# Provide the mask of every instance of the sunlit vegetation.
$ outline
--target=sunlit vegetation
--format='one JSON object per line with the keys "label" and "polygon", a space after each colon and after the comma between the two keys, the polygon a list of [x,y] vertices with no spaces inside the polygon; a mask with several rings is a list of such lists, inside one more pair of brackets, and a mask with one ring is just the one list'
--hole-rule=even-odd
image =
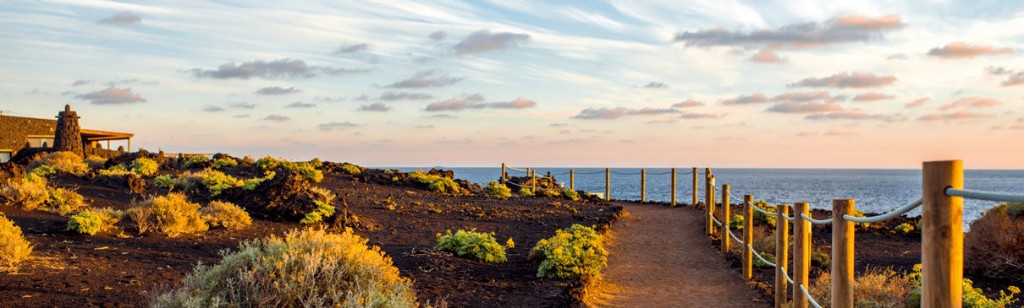
{"label": "sunlit vegetation", "polygon": [[[154,196],[134,205],[131,211],[138,214],[128,215],[133,219],[144,217],[143,223],[147,225],[147,229],[152,228],[171,237],[186,234],[205,232],[209,227],[200,214],[200,205],[188,201],[184,194],[176,193],[170,193],[163,196]],[[141,221],[135,221],[138,225]]]}
{"label": "sunlit vegetation", "polygon": [[238,165],[238,161],[234,159],[230,158],[219,158],[214,160],[213,159],[212,168],[215,169],[222,169],[228,167],[233,167]]}
{"label": "sunlit vegetation", "polygon": [[211,201],[208,205],[201,208],[200,213],[202,218],[209,226],[214,228],[218,227],[233,230],[242,229],[252,224],[250,216],[244,209],[232,203],[219,201]]}
{"label": "sunlit vegetation", "polygon": [[279,168],[295,171],[307,179],[317,183],[323,180],[323,175],[322,171],[318,169],[322,166],[322,162],[318,158],[307,162],[293,162],[285,160],[280,160],[269,156],[267,156],[256,161],[255,164],[266,171],[272,171]]}
{"label": "sunlit vegetation", "polygon": [[81,156],[72,152],[62,151],[41,154],[33,159],[26,168],[30,173],[37,168],[42,167],[51,168],[57,172],[71,174],[78,176],[82,175],[89,171],[89,167]]}
{"label": "sunlit vegetation", "polygon": [[606,266],[608,253],[604,248],[603,237],[592,228],[577,224],[575,224],[568,228],[556,231],[555,235],[547,239],[540,240],[530,252],[529,257],[534,260],[542,260],[536,276],[559,279],[579,279],[583,277],[591,277],[596,278],[600,277],[601,270]]}
{"label": "sunlit vegetation", "polygon": [[45,178],[31,174],[27,174],[25,178],[20,181],[14,181],[11,183],[0,185],[0,204],[7,206],[18,207],[27,210],[33,210],[45,204],[49,197]]}
{"label": "sunlit vegetation", "polygon": [[972,222],[964,240],[965,263],[965,270],[981,274],[988,277],[1010,279],[1020,283],[1024,283],[1024,203],[1017,202],[1004,204],[988,209],[982,217]]}
{"label": "sunlit vegetation", "polygon": [[131,171],[143,177],[148,177],[153,175],[157,172],[159,168],[159,164],[154,160],[147,158],[143,157],[139,157],[132,162],[131,167]]}
{"label": "sunlit vegetation", "polygon": [[104,225],[102,217],[97,213],[91,210],[86,209],[70,217],[67,224],[67,230],[89,235],[94,235],[101,231]]}
{"label": "sunlit vegetation", "polygon": [[[459,230],[454,233],[449,230],[443,235],[439,233],[436,235],[438,243],[434,248],[434,250],[450,252],[458,256],[463,257],[470,258],[485,262],[504,262],[507,260],[506,255],[506,246],[503,246],[496,241],[493,233],[476,232],[475,228],[470,230]],[[514,247],[514,243],[509,239],[509,241]]]}
{"label": "sunlit vegetation", "polygon": [[460,193],[460,186],[451,179],[443,176],[430,174],[417,170],[408,174],[410,178],[418,182],[428,186],[429,190],[443,194],[456,195]]}
{"label": "sunlit vegetation", "polygon": [[333,205],[333,201],[336,197],[333,193],[328,190],[316,187],[311,187],[310,191],[314,193],[317,197],[313,201],[316,206],[312,212],[306,213],[300,221],[301,224],[311,224],[323,222],[327,218],[333,216],[335,213],[335,208]]}
{"label": "sunlit vegetation", "polygon": [[24,238],[21,228],[16,225],[9,219],[0,212],[0,271],[7,271],[17,269],[18,265],[28,258],[32,252],[33,248],[31,244]]}
{"label": "sunlit vegetation", "polygon": [[500,183],[496,181],[490,181],[485,189],[485,193],[490,196],[501,199],[507,199],[512,196],[511,189],[504,184]]}

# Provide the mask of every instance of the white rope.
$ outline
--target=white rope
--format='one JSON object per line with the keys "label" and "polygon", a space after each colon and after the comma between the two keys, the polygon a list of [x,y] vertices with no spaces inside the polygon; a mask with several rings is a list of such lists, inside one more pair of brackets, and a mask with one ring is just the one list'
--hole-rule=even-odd
{"label": "white rope", "polygon": [[527,173],[527,171],[525,170],[512,167],[506,167],[507,170],[510,170],[519,172],[523,173]]}
{"label": "white rope", "polygon": [[588,175],[603,174],[606,172],[604,171],[596,171],[592,172],[575,172],[577,176],[578,175]]}
{"label": "white rope", "polygon": [[814,224],[824,225],[825,224],[830,224],[834,221],[830,218],[828,219],[815,219],[806,215],[802,213],[798,214],[805,220],[806,220]]}
{"label": "white rope", "polygon": [[708,215],[713,221],[713,222],[719,226],[720,226],[723,224],[717,220],[712,213],[709,212]]}
{"label": "white rope", "polygon": [[794,283],[793,279],[789,276],[785,267],[783,266],[779,266],[780,269],[783,274],[785,279],[787,280],[790,285],[794,284]]}
{"label": "white rope", "polygon": [[640,172],[624,172],[614,171],[610,171],[611,174],[620,175],[639,175],[642,173]]}
{"label": "white rope", "polygon": [[765,259],[749,244],[746,244],[746,245],[753,255],[762,262],[770,266],[771,267],[776,267],[776,264]]}
{"label": "white rope", "polygon": [[821,307],[813,298],[806,289],[803,284],[800,284],[799,287],[808,300],[808,301],[813,307],[817,308],[821,308]]}
{"label": "white rope", "polygon": [[911,203],[902,207],[895,209],[889,213],[868,217],[855,217],[850,215],[844,214],[843,219],[854,222],[859,223],[871,223],[878,222],[890,219],[904,214],[922,205],[923,199],[919,199]]}
{"label": "white rope", "polygon": [[749,205],[756,211],[757,211],[765,215],[768,215],[774,217],[776,214],[760,208],[760,207],[755,204],[753,204]]}
{"label": "white rope", "polygon": [[1003,202],[1024,202],[1024,194],[1016,194],[993,192],[975,190],[946,188],[945,194],[949,196],[957,196],[969,199]]}
{"label": "white rope", "polygon": [[794,217],[791,217],[787,215],[782,215],[783,218],[788,221],[794,221]]}
{"label": "white rope", "polygon": [[728,233],[729,233],[730,237],[731,237],[736,241],[742,245],[745,244],[744,241],[740,240],[730,229]]}

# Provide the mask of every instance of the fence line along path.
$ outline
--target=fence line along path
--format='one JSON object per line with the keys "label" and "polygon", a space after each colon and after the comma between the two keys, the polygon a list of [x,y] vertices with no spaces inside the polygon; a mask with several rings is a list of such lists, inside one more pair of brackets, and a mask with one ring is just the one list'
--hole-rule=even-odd
{"label": "fence line along path", "polygon": [[606,304],[613,307],[762,307],[767,305],[753,302],[759,296],[728,263],[713,246],[709,245],[706,238],[698,235],[704,228],[704,215],[697,211],[681,210],[668,207],[622,202],[615,202],[630,213],[630,217],[617,222],[613,228],[609,246],[608,266],[604,271],[605,282],[608,286]]}

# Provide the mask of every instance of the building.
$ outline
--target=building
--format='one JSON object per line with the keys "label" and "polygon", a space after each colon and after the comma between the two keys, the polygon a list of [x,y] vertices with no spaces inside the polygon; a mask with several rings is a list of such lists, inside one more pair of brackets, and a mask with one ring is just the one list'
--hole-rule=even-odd
{"label": "building", "polygon": [[[52,148],[55,141],[58,119],[45,119],[11,116],[0,114],[0,162],[6,162],[15,157],[20,150],[27,149]],[[93,154],[101,154],[105,152],[110,152],[110,141],[127,141],[127,151],[131,152],[131,139],[134,134],[86,129],[80,129],[80,135],[82,144],[84,148],[82,155]],[[75,113],[66,105],[64,112],[60,112],[58,116]]]}

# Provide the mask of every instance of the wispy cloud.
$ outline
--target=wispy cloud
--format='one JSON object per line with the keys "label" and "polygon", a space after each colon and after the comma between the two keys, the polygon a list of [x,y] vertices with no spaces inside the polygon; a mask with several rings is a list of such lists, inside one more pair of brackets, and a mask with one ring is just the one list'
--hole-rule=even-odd
{"label": "wispy cloud", "polygon": [[215,69],[206,69],[194,68],[188,71],[198,78],[227,79],[241,79],[260,78],[269,79],[292,78],[310,78],[319,75],[334,75],[369,72],[369,69],[352,69],[336,68],[317,66],[309,66],[303,60],[286,58],[267,62],[261,60],[239,63],[232,62],[223,64]]}
{"label": "wispy cloud", "polygon": [[667,84],[660,82],[651,82],[642,86],[643,88],[654,89],[661,89],[666,88],[669,86]]}
{"label": "wispy cloud", "polygon": [[426,106],[425,111],[431,112],[448,111],[460,111],[468,109],[484,109],[488,108],[501,109],[522,109],[536,107],[536,102],[522,97],[512,101],[500,102],[489,102],[485,103],[482,95],[474,94],[469,96],[461,98],[455,98],[432,103]]}
{"label": "wispy cloud", "polygon": [[776,29],[762,29],[749,32],[731,31],[721,28],[696,31],[678,32],[674,37],[674,41],[683,42],[688,46],[734,46],[757,47],[785,47],[802,48],[824,46],[833,44],[866,41],[870,39],[880,37],[882,33],[900,28],[904,26],[899,16],[893,15],[888,15],[877,17],[868,17],[860,15],[839,15],[829,20],[819,23],[813,22],[787,25]]}
{"label": "wispy cloud", "polygon": [[225,108],[218,106],[208,106],[203,109],[206,112],[222,112],[226,110]]}
{"label": "wispy cloud", "polygon": [[318,125],[319,129],[323,131],[333,131],[331,130],[350,128],[358,127],[360,125],[350,122],[331,122]]}
{"label": "wispy cloud", "polygon": [[443,31],[435,31],[428,35],[428,38],[432,40],[438,41],[443,40],[447,37],[447,32]]}
{"label": "wispy cloud", "polygon": [[376,99],[383,101],[411,100],[425,100],[434,98],[434,96],[430,94],[424,93],[398,92],[384,92]]}
{"label": "wispy cloud", "polygon": [[369,112],[387,112],[392,110],[393,108],[384,103],[379,102],[366,105],[361,105],[358,109],[358,111]]}
{"label": "wispy cloud", "polygon": [[291,118],[283,115],[277,114],[271,114],[261,119],[266,121],[281,122],[285,122],[291,120]]}
{"label": "wispy cloud", "polygon": [[721,118],[725,116],[725,114],[718,114],[698,113],[682,112],[679,117],[679,118],[686,119],[712,119]]}
{"label": "wispy cloud", "polygon": [[903,107],[907,108],[915,108],[921,106],[931,99],[930,97],[925,97],[914,100],[908,103]]}
{"label": "wispy cloud", "polygon": [[652,115],[675,114],[681,113],[679,110],[671,108],[644,108],[636,109],[621,107],[614,108],[588,108],[581,111],[576,115],[572,117],[573,119],[590,120],[609,120],[621,118],[625,116],[639,115],[640,116]]}
{"label": "wispy cloud", "polygon": [[847,111],[841,111],[807,115],[804,119],[813,120],[877,120],[890,122],[905,121],[906,117],[899,115],[870,114],[860,110],[851,110]]}
{"label": "wispy cloud", "polygon": [[999,48],[988,45],[973,45],[962,42],[953,42],[941,47],[937,47],[930,50],[927,54],[931,56],[948,59],[968,59],[980,56],[1008,54],[1012,54],[1013,50],[1009,48]]}
{"label": "wispy cloud", "polygon": [[1024,72],[1020,72],[1010,76],[1007,80],[1001,83],[1002,86],[1017,86],[1024,85]]}
{"label": "wispy cloud", "polygon": [[349,54],[367,51],[370,46],[366,43],[361,43],[357,44],[349,44],[343,45],[337,48],[334,52],[335,55]]}
{"label": "wispy cloud", "polygon": [[685,100],[685,101],[673,104],[671,107],[674,108],[689,108],[698,107],[706,105],[704,102],[690,99]]}
{"label": "wispy cloud", "polygon": [[294,87],[285,88],[277,86],[270,87],[266,87],[258,89],[255,93],[263,95],[281,95],[292,94],[301,92],[301,90]]}
{"label": "wispy cloud", "polygon": [[748,60],[752,62],[759,63],[763,63],[776,64],[785,62],[786,61],[777,54],[771,50],[767,49],[762,49],[756,53],[751,56]]}
{"label": "wispy cloud", "polygon": [[817,113],[839,111],[844,110],[839,104],[832,102],[781,102],[765,110],[769,112],[784,113],[794,113],[798,114],[803,113]]}
{"label": "wispy cloud", "polygon": [[107,17],[99,20],[98,22],[104,24],[117,25],[121,26],[136,25],[141,23],[141,17],[134,13],[126,11]]}
{"label": "wispy cloud", "polygon": [[299,101],[297,101],[286,105],[286,108],[310,108],[315,107],[318,105],[314,103],[306,103]]}
{"label": "wispy cloud", "polygon": [[721,104],[726,105],[738,105],[757,104],[769,102],[768,98],[761,92],[757,92],[751,95],[745,96],[742,95],[731,99],[726,99],[721,101]]}
{"label": "wispy cloud", "polygon": [[243,109],[253,109],[257,106],[255,104],[246,102],[238,102],[236,103],[232,103],[228,105],[229,107]]}
{"label": "wispy cloud", "polygon": [[436,70],[426,70],[417,72],[409,78],[391,84],[386,86],[388,88],[418,88],[441,87],[452,85],[466,79],[463,77],[451,77],[446,74]]}
{"label": "wispy cloud", "polygon": [[129,88],[124,88],[108,87],[108,88],[87,93],[77,95],[76,98],[88,100],[93,104],[100,105],[115,105],[124,104],[143,103],[147,101],[146,99],[142,98],[140,94],[134,92]]}
{"label": "wispy cloud", "polygon": [[831,96],[829,92],[825,91],[809,91],[805,92],[787,92],[771,97],[770,101],[779,102],[801,102],[824,101],[841,101],[846,99],[846,96],[841,95]]}
{"label": "wispy cloud", "polygon": [[875,101],[886,100],[894,98],[895,96],[878,92],[867,92],[865,93],[859,94],[853,97],[852,101],[863,102],[870,102]]}
{"label": "wispy cloud", "polygon": [[933,114],[922,116],[917,119],[920,121],[939,121],[962,120],[977,119],[982,118],[986,118],[991,117],[991,115],[979,113],[964,110],[959,112],[940,114]]}
{"label": "wispy cloud", "polygon": [[970,97],[966,97],[955,100],[949,103],[938,107],[938,110],[944,111],[952,109],[969,109],[986,108],[998,106],[1002,104],[1001,101],[991,98],[972,96]]}
{"label": "wispy cloud", "polygon": [[488,52],[493,51],[503,50],[516,47],[529,41],[531,37],[526,34],[506,32],[492,33],[487,29],[474,32],[452,47],[457,55],[463,55]]}
{"label": "wispy cloud", "polygon": [[821,87],[844,88],[864,88],[888,86],[893,84],[897,79],[893,76],[882,76],[871,73],[857,72],[845,72],[821,78],[806,78],[798,82],[787,85],[793,87]]}
{"label": "wispy cloud", "polygon": [[93,81],[89,80],[77,80],[72,83],[71,82],[71,86],[76,86],[87,85],[93,83]]}

